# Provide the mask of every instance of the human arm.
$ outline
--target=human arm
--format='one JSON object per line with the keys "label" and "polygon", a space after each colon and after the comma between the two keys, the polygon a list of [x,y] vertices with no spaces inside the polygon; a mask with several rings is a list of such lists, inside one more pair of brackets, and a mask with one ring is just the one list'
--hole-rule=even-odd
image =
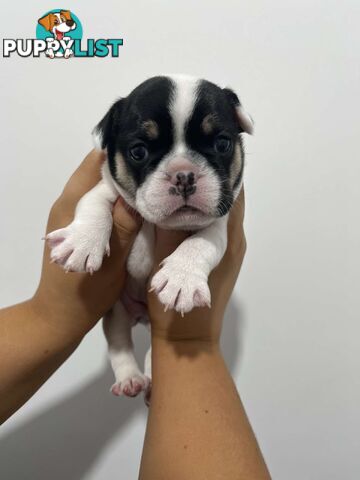
{"label": "human arm", "polygon": [[[164,312],[155,295],[151,294],[149,298],[149,307],[152,326],[152,393],[139,479],[144,480],[151,479],[196,480],[229,479],[235,480],[270,479],[269,474],[237,391],[220,351],[219,342],[224,311],[239,272],[245,251],[245,238],[243,230],[244,198],[242,193],[230,216],[228,231],[228,246],[224,258],[209,277],[212,300],[212,309],[196,309],[182,318],[173,311]],[[159,231],[157,241],[157,263],[172,252],[184,238],[180,233]]]}
{"label": "human arm", "polygon": [[[115,302],[125,281],[126,271],[125,265],[126,259],[140,224],[140,219],[132,214],[118,201],[113,210],[114,227],[110,243],[111,259],[105,259],[102,268],[93,275],[73,273],[66,274],[58,265],[49,263],[49,248],[45,244],[41,279],[35,295],[26,302],[0,310],[0,424],[4,421],[15,411],[28,400],[47,379],[70,355],[88,332]],[[102,154],[92,151],[72,176],[61,195],[51,209],[47,227],[48,232],[67,225],[73,218],[75,207],[81,197],[100,181],[100,171],[104,158]]]}

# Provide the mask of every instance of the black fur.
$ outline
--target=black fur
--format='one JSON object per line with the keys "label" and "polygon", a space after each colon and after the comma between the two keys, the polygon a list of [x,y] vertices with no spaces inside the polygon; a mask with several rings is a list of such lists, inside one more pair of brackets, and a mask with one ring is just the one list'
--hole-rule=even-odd
{"label": "black fur", "polygon": [[[133,90],[128,97],[116,101],[96,128],[102,135],[102,149],[107,147],[110,170],[114,178],[121,184],[121,179],[116,179],[115,153],[120,152],[124,158],[128,171],[139,187],[146,178],[157,166],[162,159],[171,149],[174,141],[172,120],[169,110],[171,100],[175,85],[172,79],[164,76],[158,76],[145,81]],[[222,89],[213,83],[203,80],[198,84],[197,99],[191,116],[185,128],[185,140],[189,148],[189,154],[201,154],[218,174],[221,182],[221,197],[218,208],[218,216],[226,214],[233,204],[233,191],[229,182],[230,170],[233,159],[235,145],[239,144],[243,158],[243,149],[241,139],[239,135],[242,131],[236,116],[235,107],[240,104],[238,97],[229,89]],[[138,142],[143,142],[147,147],[149,155],[146,161],[135,161],[128,151]],[[231,139],[231,148],[228,152],[221,154],[217,153],[214,148],[214,140],[219,135]],[[159,136],[151,140],[146,135],[142,127],[143,121],[152,120],[158,124]],[[215,116],[214,126],[210,134],[205,134],[201,125],[204,118],[210,114]],[[236,181],[234,188],[239,185],[242,177],[243,165]],[[179,187],[171,189],[170,193],[179,194]],[[195,190],[196,187],[188,186]]]}
{"label": "black fur", "polygon": [[[128,97],[121,99],[113,105],[108,113],[96,128],[103,134],[102,148],[107,147],[110,170],[115,179],[115,155],[118,150],[126,161],[126,166],[139,187],[150,172],[154,170],[161,160],[170,150],[173,143],[173,128],[169,108],[170,101],[173,90],[173,83],[169,78],[159,76],[148,79],[133,90]],[[129,154],[129,149],[139,141],[143,142],[147,145],[149,152],[149,159],[145,164],[134,161]],[[150,119],[155,121],[159,127],[159,137],[153,140],[149,140],[141,126],[143,122]]]}
{"label": "black fur", "polygon": [[[189,120],[186,131],[186,140],[192,150],[200,153],[205,156],[211,165],[218,174],[221,180],[221,196],[218,209],[218,215],[221,216],[227,213],[231,207],[233,202],[233,191],[229,182],[230,169],[233,159],[235,143],[239,143],[243,159],[243,151],[241,139],[238,135],[241,131],[234,110],[236,99],[239,104],[239,101],[235,93],[227,89],[222,89],[216,85],[208,81],[202,80],[198,88],[198,95],[192,116]],[[232,143],[232,148],[225,154],[218,154],[214,149],[214,140],[219,135],[223,135],[231,139]],[[215,114],[215,121],[213,130],[210,135],[205,134],[201,126],[202,121],[208,114]],[[242,178],[239,178],[238,184]],[[232,93],[231,97],[228,92]]]}

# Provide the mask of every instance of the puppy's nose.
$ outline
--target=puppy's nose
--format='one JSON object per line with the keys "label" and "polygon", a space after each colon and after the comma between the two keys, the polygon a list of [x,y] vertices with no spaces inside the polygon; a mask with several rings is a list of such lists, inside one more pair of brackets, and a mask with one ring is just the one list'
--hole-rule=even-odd
{"label": "puppy's nose", "polygon": [[66,19],[66,24],[67,26],[72,27],[74,23],[75,22],[71,19],[67,20]]}
{"label": "puppy's nose", "polygon": [[169,190],[170,195],[171,194],[181,195],[185,198],[195,193],[196,187],[197,175],[193,171],[183,170],[184,171],[179,171],[172,174],[170,180],[173,185]]}

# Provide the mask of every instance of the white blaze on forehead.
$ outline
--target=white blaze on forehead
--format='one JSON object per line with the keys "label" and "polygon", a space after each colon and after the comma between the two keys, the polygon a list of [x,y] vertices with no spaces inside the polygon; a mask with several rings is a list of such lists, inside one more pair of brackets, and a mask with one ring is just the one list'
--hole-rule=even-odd
{"label": "white blaze on forehead", "polygon": [[177,75],[169,77],[175,82],[175,89],[170,106],[170,113],[172,117],[174,126],[174,132],[175,148],[178,149],[185,146],[184,137],[184,130],[186,123],[190,118],[195,106],[197,90],[199,79],[190,76],[182,75]]}

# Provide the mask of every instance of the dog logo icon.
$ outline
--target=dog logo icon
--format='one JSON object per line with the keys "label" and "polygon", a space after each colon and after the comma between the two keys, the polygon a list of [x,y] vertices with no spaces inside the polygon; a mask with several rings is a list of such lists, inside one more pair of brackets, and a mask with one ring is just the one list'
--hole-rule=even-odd
{"label": "dog logo icon", "polygon": [[44,13],[36,22],[36,38],[7,38],[3,39],[3,52],[2,57],[7,58],[17,55],[21,57],[29,57],[38,58],[45,55],[49,59],[59,58],[68,59],[72,57],[77,58],[104,58],[111,57],[118,58],[124,43],[123,38],[110,38],[106,37],[96,38],[86,38],[83,42],[83,28],[80,20],[74,12],[66,9],[54,9]]}
{"label": "dog logo icon", "polygon": [[[42,38],[45,38],[48,42],[48,47],[45,53],[49,58],[63,58],[67,59],[75,55],[72,49],[69,45],[73,44],[73,39],[79,37],[72,35],[72,32],[78,28],[80,21],[68,10],[53,10],[42,17],[38,19],[38,23],[42,28]],[[61,48],[58,47],[60,43]]]}

